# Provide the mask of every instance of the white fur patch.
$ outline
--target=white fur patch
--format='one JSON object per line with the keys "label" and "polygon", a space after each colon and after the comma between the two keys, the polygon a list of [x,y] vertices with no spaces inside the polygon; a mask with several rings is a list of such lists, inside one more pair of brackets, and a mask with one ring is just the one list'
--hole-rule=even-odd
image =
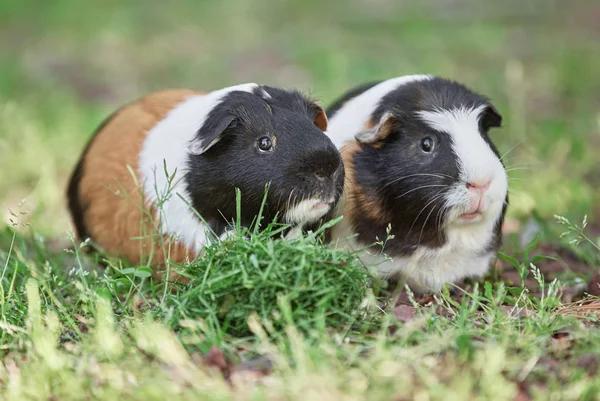
{"label": "white fur patch", "polygon": [[348,142],[354,140],[355,135],[362,130],[365,125],[376,108],[380,100],[386,95],[400,86],[411,82],[430,79],[433,78],[429,75],[408,75],[383,81],[357,96],[347,101],[338,112],[333,115],[329,120],[327,134],[338,149]]}
{"label": "white fur patch", "polygon": [[314,222],[325,215],[330,209],[330,204],[324,205],[321,207],[314,207],[324,202],[318,199],[308,199],[300,202],[296,205],[288,210],[285,215],[285,219],[288,224],[298,225],[300,228],[309,223]]}
{"label": "white fur patch", "polygon": [[[254,83],[247,83],[218,90],[205,94],[190,97],[172,109],[163,120],[156,124],[148,133],[139,156],[139,167],[146,199],[151,202],[163,201],[161,217],[162,222],[161,231],[166,234],[174,234],[190,248],[199,252],[207,242],[209,229],[207,225],[200,222],[191,209],[191,199],[185,187],[183,178],[188,170],[187,162],[191,144],[198,130],[203,124],[210,111],[221,101],[224,96],[233,91],[252,92],[258,85]],[[165,161],[169,177],[176,171],[175,177],[170,188],[164,169]],[[184,198],[185,202],[180,197]]]}
{"label": "white fur patch", "polygon": [[272,97],[265,89],[261,89],[262,97],[265,99],[271,99]]}
{"label": "white fur patch", "polygon": [[362,244],[358,242],[349,222],[344,219],[332,228],[332,235],[335,240],[334,246],[346,249],[350,251],[363,251],[358,253],[360,259],[365,265],[375,267],[380,275],[385,279],[400,273],[414,292],[440,291],[445,283],[453,283],[468,277],[482,277],[487,271],[494,254],[493,252],[481,255],[483,238],[489,239],[492,234],[492,227],[482,225],[465,228],[462,230],[449,230],[447,242],[443,247],[434,249],[420,245],[410,257],[391,257],[378,251],[376,247],[366,248],[371,244]]}
{"label": "white fur patch", "polygon": [[[476,247],[462,247],[463,243],[467,243],[475,237],[471,235],[464,236],[451,234],[447,244],[440,248],[433,249],[421,246],[409,257],[401,257],[389,258],[385,255],[375,253],[370,249],[363,252],[361,256],[362,261],[376,267],[381,276],[386,277],[401,273],[413,291],[419,293],[429,291],[440,291],[445,283],[455,283],[467,277],[482,277],[488,270],[494,253],[490,252],[484,255],[478,254],[481,250],[479,241]],[[488,235],[485,231],[482,235]]]}

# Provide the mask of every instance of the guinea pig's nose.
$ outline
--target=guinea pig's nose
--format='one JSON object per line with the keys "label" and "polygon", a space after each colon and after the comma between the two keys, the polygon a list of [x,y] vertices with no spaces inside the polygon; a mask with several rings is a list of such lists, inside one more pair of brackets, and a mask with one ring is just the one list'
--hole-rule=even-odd
{"label": "guinea pig's nose", "polygon": [[326,148],[304,153],[302,156],[302,164],[307,166],[306,175],[310,180],[315,179],[319,182],[326,182],[332,179],[341,164],[341,157],[339,157],[335,148],[332,149]]}
{"label": "guinea pig's nose", "polygon": [[325,181],[327,179],[327,175],[326,174],[323,170],[318,170],[320,171],[315,172],[315,177],[320,181]]}
{"label": "guinea pig's nose", "polygon": [[474,180],[473,181],[467,182],[467,188],[470,190],[474,190],[478,192],[482,193],[486,192],[489,188],[491,184],[491,180],[486,180],[488,181],[482,180],[478,181]]}

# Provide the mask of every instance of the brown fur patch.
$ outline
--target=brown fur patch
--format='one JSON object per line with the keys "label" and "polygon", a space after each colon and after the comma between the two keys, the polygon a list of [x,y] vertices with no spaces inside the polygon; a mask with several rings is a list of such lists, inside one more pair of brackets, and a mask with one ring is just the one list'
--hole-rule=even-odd
{"label": "brown fur patch", "polygon": [[[85,211],[84,223],[92,240],[110,255],[122,257],[134,264],[154,266],[155,278],[158,278],[158,266],[164,267],[166,259],[181,263],[196,256],[181,243],[169,241],[157,231],[156,210],[144,202],[138,167],[139,154],[148,131],[164,118],[170,110],[190,96],[202,93],[189,90],[176,89],[156,92],[146,96],[120,110],[96,136],[87,153],[83,167],[83,176],[80,183],[78,198]],[[176,274],[170,273],[170,282],[176,278]]]}
{"label": "brown fur patch", "polygon": [[368,130],[368,129],[372,129],[376,127],[378,123],[378,121],[376,121],[371,117],[367,120],[363,126],[363,129]]}
{"label": "brown fur patch", "polygon": [[[390,117],[385,120],[377,133],[376,137],[372,138],[368,141],[360,141],[374,148],[378,149],[382,147],[384,143],[384,141],[391,132],[392,125],[394,121],[394,117]],[[371,117],[363,126],[363,131],[368,131],[372,130],[378,126],[381,122],[375,120]]]}
{"label": "brown fur patch", "polygon": [[351,222],[360,216],[365,216],[379,223],[384,223],[388,220],[387,214],[380,203],[375,194],[368,194],[363,187],[356,183],[355,174],[354,158],[361,149],[361,144],[355,141],[353,141],[341,147],[340,152],[344,164],[345,172],[344,195],[344,215]]}
{"label": "brown fur patch", "polygon": [[316,115],[314,121],[315,125],[321,130],[325,132],[327,131],[328,123],[328,119],[325,113],[322,109],[319,109],[319,110]]}

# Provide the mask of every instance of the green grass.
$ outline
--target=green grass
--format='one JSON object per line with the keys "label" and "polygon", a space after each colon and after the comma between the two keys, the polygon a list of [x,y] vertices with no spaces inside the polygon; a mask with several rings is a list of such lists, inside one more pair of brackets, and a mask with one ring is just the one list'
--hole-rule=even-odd
{"label": "green grass", "polygon": [[[586,317],[568,302],[593,289],[594,275],[600,265],[600,168],[596,159],[600,148],[600,62],[598,21],[600,6],[592,1],[557,2],[427,1],[229,1],[225,2],[178,0],[166,6],[156,2],[105,2],[96,7],[72,0],[43,2],[7,1],[0,5],[0,210],[7,226],[0,234],[0,400],[142,399],[397,400],[510,400],[519,399],[594,400],[600,392],[600,342],[596,298],[590,296],[581,308],[593,313]],[[521,227],[507,236],[499,264],[485,279],[468,285],[461,292],[416,300],[404,291],[398,308],[382,282],[365,289],[366,271],[354,258],[320,244],[316,236],[289,244],[263,232],[211,247],[205,260],[182,268],[194,279],[171,294],[151,280],[147,269],[108,259],[104,268],[77,243],[69,252],[64,250],[71,239],[64,199],[65,182],[90,134],[111,110],[148,92],[172,86],[210,90],[236,83],[251,81],[304,89],[326,104],[356,83],[418,72],[452,77],[491,97],[503,115],[506,127],[493,134],[501,153],[507,153],[511,193],[510,221]],[[260,357],[270,360],[268,374],[261,371]],[[578,225],[553,218],[562,215]]]}
{"label": "green grass", "polygon": [[[369,274],[365,267],[358,264],[353,256],[340,250],[326,252],[314,246],[318,238],[314,235],[290,243],[278,240],[268,227],[266,233],[248,236],[249,240],[235,239],[208,247],[201,261],[185,267],[185,275],[190,278],[190,283],[177,289],[177,295],[171,298],[167,321],[177,326],[181,320],[203,318],[213,330],[239,336],[250,334],[247,324],[248,316],[253,313],[264,319],[273,319],[274,314],[281,313],[279,303],[288,301],[290,308],[290,318],[308,329],[317,325],[324,327],[337,327],[350,324],[355,317],[354,313],[366,295]],[[272,322],[274,329],[281,328],[285,321],[282,315],[279,321]]]}
{"label": "green grass", "polygon": [[[118,261],[108,261],[109,268],[101,271],[81,265],[80,251],[52,253],[41,240],[21,237],[16,231],[6,230],[1,241],[11,253],[0,256],[3,270],[0,300],[3,364],[0,368],[0,380],[3,399],[163,399],[167,397],[219,399],[417,399],[426,395],[431,399],[513,399],[522,388],[534,399],[544,399],[593,400],[600,388],[600,379],[595,371],[600,360],[600,335],[596,311],[584,316],[561,304],[561,282],[548,283],[538,269],[528,263],[539,263],[539,256],[531,253],[514,261],[524,278],[531,275],[542,289],[541,294],[531,294],[527,286],[511,286],[494,279],[467,289],[461,298],[442,294],[418,304],[410,294],[406,303],[394,310],[388,298],[364,294],[364,275],[339,269],[341,264],[360,273],[361,268],[352,257],[321,244],[314,238],[301,238],[292,243],[276,238],[276,228],[257,233],[246,232],[248,239],[238,236],[210,248],[207,257],[188,269],[207,272],[213,267],[220,267],[166,297],[143,269],[121,268]],[[262,279],[268,268],[252,271],[252,263],[241,264],[241,254],[262,261],[269,258],[263,250],[273,252],[279,270],[292,267],[296,273],[314,274],[317,281],[295,275],[296,288],[280,270],[268,284]],[[569,242],[586,240],[584,230],[569,223],[566,229]],[[204,357],[214,346],[220,349],[227,361],[223,366]],[[231,281],[233,266],[247,270],[246,280]],[[268,358],[269,371],[264,374],[255,363],[257,357]],[[331,320],[331,312],[345,311],[341,319]],[[585,242],[598,257],[598,244]],[[226,294],[233,294],[239,303],[228,302]],[[306,260],[296,266],[291,261],[299,257]],[[263,285],[262,291],[252,292],[257,285]],[[279,288],[279,297],[268,293]],[[320,308],[316,299],[326,302]]]}

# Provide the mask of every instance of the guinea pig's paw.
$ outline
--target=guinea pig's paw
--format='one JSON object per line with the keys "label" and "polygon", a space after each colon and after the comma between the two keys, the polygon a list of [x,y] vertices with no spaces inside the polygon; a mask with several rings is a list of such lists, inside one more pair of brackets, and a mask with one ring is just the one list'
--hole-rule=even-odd
{"label": "guinea pig's paw", "polygon": [[294,240],[298,238],[302,230],[300,226],[297,226],[290,229],[290,230],[284,237],[285,240],[290,241]]}
{"label": "guinea pig's paw", "polygon": [[226,230],[219,236],[219,240],[223,241],[231,238],[234,237],[234,233],[235,234],[233,230]]}
{"label": "guinea pig's paw", "polygon": [[[236,232],[234,230],[228,229],[229,230],[225,230],[219,237],[219,241],[225,242],[223,241],[233,240],[237,238]],[[243,238],[248,239],[247,237],[243,237]]]}

